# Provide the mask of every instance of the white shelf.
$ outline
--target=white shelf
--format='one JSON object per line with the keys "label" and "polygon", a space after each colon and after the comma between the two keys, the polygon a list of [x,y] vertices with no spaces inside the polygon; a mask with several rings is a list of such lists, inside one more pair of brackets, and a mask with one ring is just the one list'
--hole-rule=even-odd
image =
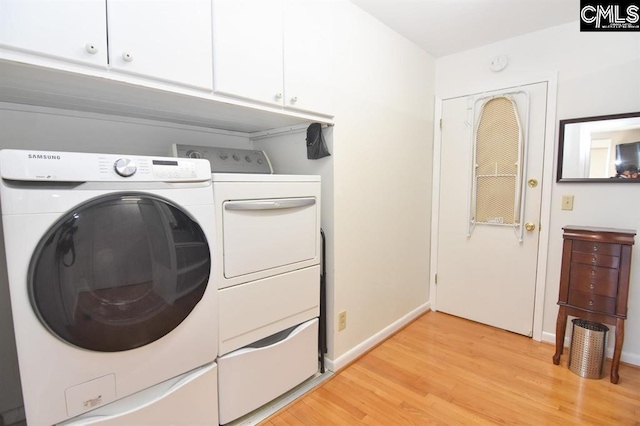
{"label": "white shelf", "polygon": [[132,77],[110,74],[104,70],[83,69],[83,73],[78,73],[70,67],[68,71],[17,62],[13,60],[0,59],[0,102],[54,108],[65,110],[112,115],[124,117],[162,121],[186,125],[244,133],[249,137],[260,135],[269,130],[296,127],[314,122],[333,124],[330,118],[288,111],[282,108],[263,106],[226,98],[206,92],[177,86],[168,91],[166,85]]}

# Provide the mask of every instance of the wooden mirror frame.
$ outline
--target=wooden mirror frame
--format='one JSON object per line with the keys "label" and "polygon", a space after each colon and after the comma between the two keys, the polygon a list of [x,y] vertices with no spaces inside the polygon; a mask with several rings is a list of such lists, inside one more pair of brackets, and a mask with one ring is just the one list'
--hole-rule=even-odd
{"label": "wooden mirror frame", "polygon": [[[563,166],[565,150],[565,142],[566,126],[572,124],[614,120],[620,119],[640,117],[640,112],[636,112],[588,117],[559,120],[559,135],[558,158],[556,182],[562,183],[565,182],[581,182],[604,183],[640,183],[640,178],[636,179],[623,179],[611,177],[605,178],[571,177],[563,177]],[[636,166],[640,167],[640,163]],[[640,142],[640,138],[637,140]]]}

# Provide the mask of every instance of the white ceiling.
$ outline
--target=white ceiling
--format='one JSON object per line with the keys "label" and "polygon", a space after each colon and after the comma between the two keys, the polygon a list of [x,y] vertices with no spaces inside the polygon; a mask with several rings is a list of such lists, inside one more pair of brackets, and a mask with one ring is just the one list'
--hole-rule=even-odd
{"label": "white ceiling", "polygon": [[445,56],[527,33],[578,20],[580,5],[579,0],[349,0],[353,3],[422,48],[435,57]]}

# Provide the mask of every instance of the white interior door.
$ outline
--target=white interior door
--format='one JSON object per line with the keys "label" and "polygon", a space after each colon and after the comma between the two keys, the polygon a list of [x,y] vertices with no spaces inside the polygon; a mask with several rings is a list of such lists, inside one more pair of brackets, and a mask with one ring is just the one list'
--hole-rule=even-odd
{"label": "white interior door", "polygon": [[[547,82],[502,90],[494,95],[508,94],[515,102],[523,133],[526,164],[522,178],[525,182],[522,194],[524,198],[523,222],[533,224],[536,229],[521,233],[511,225],[477,224],[471,230],[470,221],[474,219],[473,202],[474,130],[485,95],[456,98],[443,101],[442,112],[440,187],[436,300],[438,310],[528,336],[532,336],[540,219],[547,94]],[[531,187],[525,183],[530,179],[537,179],[537,186]]]}

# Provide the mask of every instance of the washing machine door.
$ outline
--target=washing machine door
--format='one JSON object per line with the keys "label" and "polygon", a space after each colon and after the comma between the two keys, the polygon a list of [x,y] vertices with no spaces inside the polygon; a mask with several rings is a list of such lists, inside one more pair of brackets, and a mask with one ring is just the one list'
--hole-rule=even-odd
{"label": "washing machine door", "polygon": [[32,257],[28,275],[28,288],[32,306],[42,323],[59,338],[75,346],[95,351],[111,352],[128,350],[146,345],[168,334],[184,320],[202,298],[209,280],[211,261],[209,247],[203,231],[196,221],[185,211],[163,198],[141,193],[119,193],[101,197],[76,207],[59,219],[41,239]]}

